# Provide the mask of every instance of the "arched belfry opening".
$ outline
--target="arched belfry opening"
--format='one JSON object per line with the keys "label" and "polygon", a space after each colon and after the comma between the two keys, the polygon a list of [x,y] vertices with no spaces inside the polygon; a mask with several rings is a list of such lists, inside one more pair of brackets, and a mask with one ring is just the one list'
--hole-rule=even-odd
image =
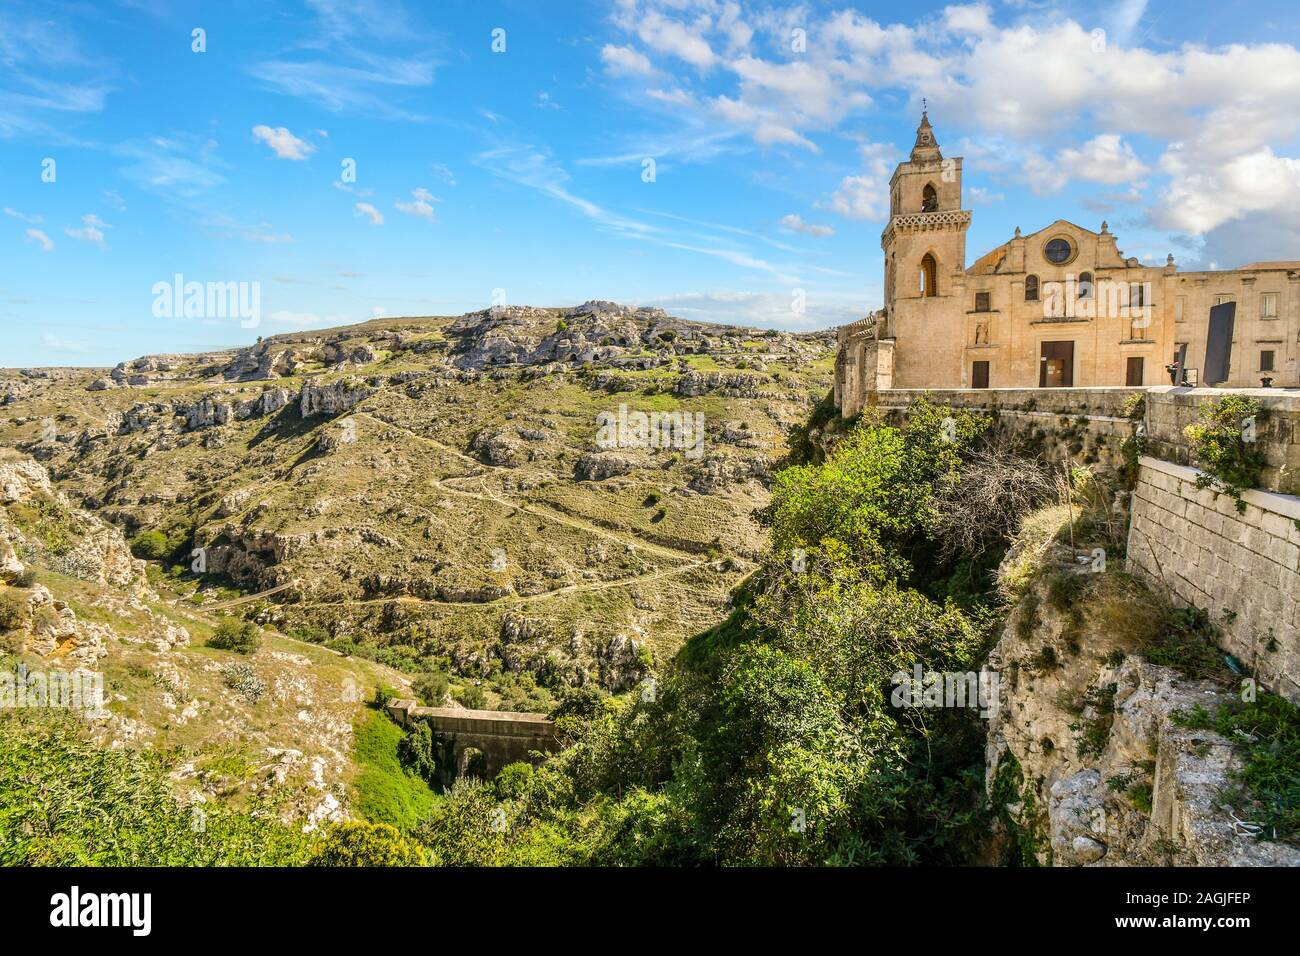
{"label": "arched belfry opening", "polygon": [[933,212],[938,211],[939,205],[938,194],[933,184],[926,184],[923,190],[922,197],[922,212]]}
{"label": "arched belfry opening", "polygon": [[920,292],[922,297],[932,297],[938,295],[937,284],[937,276],[938,272],[937,261],[931,253],[927,253],[921,260],[920,269]]}

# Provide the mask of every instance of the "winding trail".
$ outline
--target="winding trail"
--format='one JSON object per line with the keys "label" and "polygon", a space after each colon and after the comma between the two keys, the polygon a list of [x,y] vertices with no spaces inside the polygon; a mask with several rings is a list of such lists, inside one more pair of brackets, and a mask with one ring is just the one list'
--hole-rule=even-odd
{"label": "winding trail", "polygon": [[[297,602],[294,606],[304,608],[378,605],[392,603],[453,608],[486,608],[541,602],[561,595],[599,591],[630,586],[691,572],[710,563],[712,559],[649,541],[631,532],[622,534],[588,521],[532,503],[517,502],[500,496],[488,488],[485,478],[490,472],[510,472],[508,468],[482,462],[445,443],[364,411],[353,411],[350,417],[365,419],[380,427],[393,429],[440,450],[474,467],[476,471],[472,474],[429,478],[430,484],[440,492],[474,499],[527,514],[612,541],[633,551],[640,551],[682,563],[631,577],[602,581],[574,583],[532,595],[507,595],[488,601],[449,601],[416,597],[412,595],[395,595],[376,598]],[[282,592],[299,584],[299,579],[263,591],[211,605],[197,605],[197,610],[218,611],[248,603]],[[477,480],[482,491],[476,492],[453,486],[446,482]]]}

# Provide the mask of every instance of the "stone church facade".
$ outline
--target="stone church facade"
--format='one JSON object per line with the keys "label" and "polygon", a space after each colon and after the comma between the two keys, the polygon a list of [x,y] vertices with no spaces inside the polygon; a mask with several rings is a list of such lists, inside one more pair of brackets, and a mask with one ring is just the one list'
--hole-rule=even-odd
{"label": "stone church facade", "polygon": [[1228,385],[1259,387],[1266,376],[1274,387],[1300,387],[1300,261],[1255,263],[1231,271],[1180,272],[1171,255],[1163,265],[1150,266],[1123,255],[1104,221],[1097,233],[1062,219],[1026,236],[1017,228],[1014,237],[966,266],[966,236],[972,213],[962,209],[962,158],[945,159],[924,112],[910,158],[897,166],[890,183],[890,218],[881,238],[884,261],[884,307],[872,315],[839,329],[834,399],[845,417],[857,414],[879,388],[1010,388],[1170,384],[1167,367],[1179,353],[1194,383],[1205,360],[1210,308],[1225,301],[1237,303]]}

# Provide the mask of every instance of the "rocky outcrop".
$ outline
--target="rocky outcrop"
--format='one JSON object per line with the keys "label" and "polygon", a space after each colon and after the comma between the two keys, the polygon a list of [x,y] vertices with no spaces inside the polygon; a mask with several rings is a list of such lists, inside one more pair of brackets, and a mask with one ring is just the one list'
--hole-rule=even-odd
{"label": "rocky outcrop", "polygon": [[471,443],[471,450],[484,461],[495,466],[513,467],[519,464],[522,453],[522,442],[515,428],[507,427],[485,429],[477,434]]}
{"label": "rocky outcrop", "polygon": [[1053,607],[1041,578],[1021,601],[989,659],[988,669],[1000,675],[1000,699],[988,727],[987,771],[995,810],[1041,863],[1069,866],[1188,865],[1300,865],[1300,848],[1256,840],[1233,779],[1242,762],[1230,741],[1212,732],[1179,726],[1173,715],[1202,707],[1212,713],[1232,696],[1232,688],[1212,681],[1188,679],[1171,668],[1151,664],[1125,644],[1125,637],[1088,624],[1081,631],[1077,617]]}
{"label": "rocky outcrop", "polygon": [[602,452],[590,452],[581,456],[574,465],[574,478],[581,481],[601,481],[629,473],[637,464],[628,457],[615,454]]}
{"label": "rocky outcrop", "polygon": [[29,503],[44,514],[44,524],[34,529],[22,530],[5,507],[0,507],[0,531],[16,548],[25,547],[41,555],[50,567],[81,579],[124,589],[131,594],[143,593],[147,588],[144,577],[144,563],[133,557],[120,531],[89,512],[74,508],[63,495],[53,489],[46,470],[34,460],[18,457],[0,458],[0,506]]}
{"label": "rocky outcrop", "polygon": [[348,410],[371,395],[373,389],[362,380],[351,378],[342,378],[326,385],[310,382],[304,385],[300,397],[300,412],[303,418],[309,418],[321,415],[337,415]]}
{"label": "rocky outcrop", "polygon": [[728,397],[756,398],[761,396],[760,387],[764,379],[757,375],[744,373],[701,372],[692,370],[680,376],[674,388],[674,394],[683,397],[693,397],[714,393]]}
{"label": "rocky outcrop", "polygon": [[703,494],[720,494],[733,485],[752,480],[767,481],[770,476],[770,463],[762,458],[742,458],[729,455],[714,454],[704,457],[697,467],[695,475],[688,485],[690,490]]}

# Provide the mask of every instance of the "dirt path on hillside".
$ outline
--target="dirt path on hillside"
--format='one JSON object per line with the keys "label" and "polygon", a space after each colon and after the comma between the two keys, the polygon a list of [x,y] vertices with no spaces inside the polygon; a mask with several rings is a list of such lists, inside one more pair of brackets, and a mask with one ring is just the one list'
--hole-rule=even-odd
{"label": "dirt path on hillside", "polygon": [[[540,504],[519,502],[501,497],[490,491],[479,475],[441,477],[432,479],[432,483],[441,491],[462,495],[525,512],[534,516],[608,539],[625,546],[629,545],[663,557],[679,560],[698,560],[700,555],[658,544],[641,537],[634,532],[619,533],[582,519],[556,511]],[[393,428],[423,442],[431,444],[483,470],[509,473],[511,469],[481,462],[439,441],[365,412],[358,412],[352,417],[364,417],[381,425]],[[447,481],[471,479],[479,479],[483,493],[475,493],[446,484]]]}

